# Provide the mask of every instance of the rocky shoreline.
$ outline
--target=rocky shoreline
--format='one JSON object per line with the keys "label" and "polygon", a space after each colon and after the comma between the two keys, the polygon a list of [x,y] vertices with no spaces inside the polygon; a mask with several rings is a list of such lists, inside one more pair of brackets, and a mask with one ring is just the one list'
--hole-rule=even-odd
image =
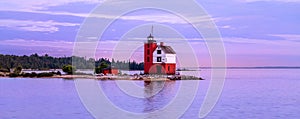
{"label": "rocky shoreline", "polygon": [[72,75],[55,75],[57,74],[51,75],[41,75],[37,74],[36,76],[26,75],[11,76],[9,73],[5,73],[1,72],[0,77],[17,78],[15,77],[30,78],[54,78],[73,79],[86,79],[105,80],[134,80],[153,81],[163,81],[182,80],[204,80],[203,78],[199,77],[183,75],[103,75],[99,76],[99,75],[86,74],[80,75],[76,74]]}
{"label": "rocky shoreline", "polygon": [[56,78],[73,79],[80,78],[89,79],[106,80],[136,80],[153,81],[159,81],[176,80],[204,80],[203,78],[199,77],[183,75],[173,76],[174,75],[169,76],[165,75],[119,75],[103,76],[85,75],[62,75],[60,76],[56,75],[58,76],[54,76],[51,78]]}

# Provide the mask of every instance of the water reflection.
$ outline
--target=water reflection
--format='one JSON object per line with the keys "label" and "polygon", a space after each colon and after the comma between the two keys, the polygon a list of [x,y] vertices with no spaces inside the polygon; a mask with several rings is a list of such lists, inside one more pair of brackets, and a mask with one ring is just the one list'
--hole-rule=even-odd
{"label": "water reflection", "polygon": [[[152,112],[161,108],[162,108],[168,104],[170,100],[174,97],[174,94],[176,94],[176,90],[174,90],[175,86],[175,82],[171,81],[166,81],[168,82],[162,81],[156,81],[152,82],[144,82],[145,84],[144,91],[145,97],[143,100],[144,104],[144,108],[143,113]],[[157,94],[152,94],[155,93]],[[157,92],[159,93],[156,93]]]}
{"label": "water reflection", "polygon": [[106,95],[113,104],[118,107],[126,111],[128,111],[138,113],[146,113],[155,111],[162,108],[168,104],[176,94],[178,85],[180,83],[175,83],[175,81],[165,81],[167,82],[161,81],[154,81],[150,82],[146,81],[145,82],[139,81],[135,82],[138,84],[144,83],[143,88],[137,89],[135,90],[143,90],[144,94],[144,98],[137,98],[126,93],[122,91],[114,81],[100,81],[101,88],[102,88]]}

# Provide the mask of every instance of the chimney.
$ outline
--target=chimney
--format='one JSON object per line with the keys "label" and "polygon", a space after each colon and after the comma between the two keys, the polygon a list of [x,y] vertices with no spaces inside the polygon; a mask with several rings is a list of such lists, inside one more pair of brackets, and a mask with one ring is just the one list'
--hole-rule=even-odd
{"label": "chimney", "polygon": [[164,46],[164,42],[160,42],[160,46]]}

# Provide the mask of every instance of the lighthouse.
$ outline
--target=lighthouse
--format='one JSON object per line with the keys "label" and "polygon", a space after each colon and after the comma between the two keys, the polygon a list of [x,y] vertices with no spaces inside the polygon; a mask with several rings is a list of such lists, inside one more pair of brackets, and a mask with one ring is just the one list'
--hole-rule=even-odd
{"label": "lighthouse", "polygon": [[158,45],[155,39],[154,41],[153,31],[147,38],[147,40],[144,45],[144,73],[147,74],[163,74],[174,75],[176,71],[176,53],[172,48],[171,46],[167,46],[163,43],[165,42],[160,42]]}

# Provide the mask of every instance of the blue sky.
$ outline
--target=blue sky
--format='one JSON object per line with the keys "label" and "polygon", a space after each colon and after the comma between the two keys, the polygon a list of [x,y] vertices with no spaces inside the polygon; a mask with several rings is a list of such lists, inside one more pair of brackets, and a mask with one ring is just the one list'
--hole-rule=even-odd
{"label": "blue sky", "polygon": [[[225,44],[228,61],[228,66],[300,66],[300,48],[300,19],[300,0],[228,0],[224,1],[214,0],[196,0],[208,13],[214,21],[219,29]],[[92,10],[103,2],[98,0],[29,0],[25,2],[21,0],[1,0],[0,5],[0,54],[30,55],[31,53],[48,54],[54,56],[68,56],[72,54],[72,50],[77,33],[85,19]],[[130,13],[122,17],[111,25],[104,34],[99,45],[104,46],[97,49],[97,57],[110,57],[111,51],[121,37],[135,26],[145,24],[162,24],[170,27],[181,33],[188,40],[195,52],[199,60],[200,66],[209,66],[210,62],[209,54],[204,41],[194,39],[201,39],[201,35],[194,31],[191,26],[180,19],[171,14],[156,10],[150,10],[146,9]],[[175,39],[178,37],[170,32],[165,32],[157,27],[155,32],[157,39]],[[136,39],[140,39],[142,45],[150,30],[146,29],[136,30],[135,36],[129,35],[128,38]],[[142,48],[138,48],[132,59],[141,61]],[[194,19],[200,21],[208,18],[197,17]],[[176,43],[170,42],[169,45],[176,45]],[[101,17],[109,17],[109,13]],[[179,52],[183,49],[176,49]]]}

